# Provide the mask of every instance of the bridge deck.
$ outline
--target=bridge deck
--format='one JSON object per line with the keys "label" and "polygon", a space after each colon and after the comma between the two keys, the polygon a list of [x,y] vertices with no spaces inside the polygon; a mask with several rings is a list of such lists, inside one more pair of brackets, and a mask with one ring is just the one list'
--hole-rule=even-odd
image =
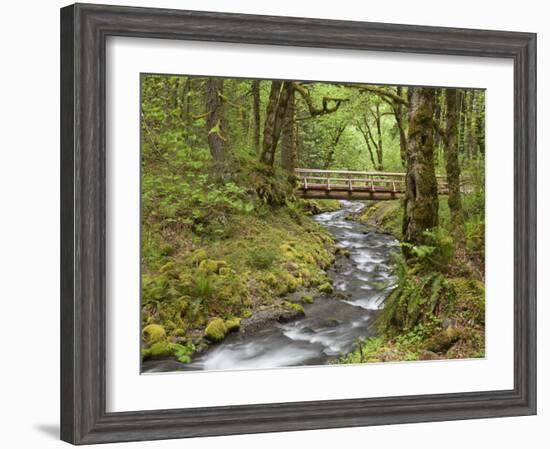
{"label": "bridge deck", "polygon": [[[300,181],[298,192],[302,198],[317,199],[344,199],[373,200],[389,200],[402,197],[405,193],[405,173],[385,172],[369,172],[334,170],[303,169],[299,168],[295,172]],[[447,194],[447,184],[444,176],[437,176],[439,193]]]}

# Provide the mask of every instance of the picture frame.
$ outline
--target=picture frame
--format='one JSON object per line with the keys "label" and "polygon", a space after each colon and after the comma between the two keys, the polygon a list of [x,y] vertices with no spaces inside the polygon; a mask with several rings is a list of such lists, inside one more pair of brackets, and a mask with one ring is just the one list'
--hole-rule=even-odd
{"label": "picture frame", "polygon": [[[475,30],[405,25],[112,6],[75,4],[61,9],[61,402],[61,439],[74,444],[82,444],[362,426],[527,415],[536,414],[536,35],[531,33]],[[330,400],[110,413],[106,411],[105,327],[106,305],[106,198],[105,48],[107,36],[116,36],[356,50],[504,58],[514,61],[514,389],[506,390],[375,398]]]}

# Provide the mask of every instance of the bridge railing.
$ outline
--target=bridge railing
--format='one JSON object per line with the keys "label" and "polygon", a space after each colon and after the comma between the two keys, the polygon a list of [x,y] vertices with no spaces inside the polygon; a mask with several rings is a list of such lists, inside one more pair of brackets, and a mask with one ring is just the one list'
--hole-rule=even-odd
{"label": "bridge railing", "polygon": [[[299,168],[294,171],[301,183],[300,188],[303,190],[324,190],[329,191],[334,190],[382,192],[399,193],[405,193],[405,180],[406,174],[398,172],[378,172],[338,170],[332,170],[310,169]],[[447,189],[447,185],[445,176],[437,175],[438,188],[443,194]]]}

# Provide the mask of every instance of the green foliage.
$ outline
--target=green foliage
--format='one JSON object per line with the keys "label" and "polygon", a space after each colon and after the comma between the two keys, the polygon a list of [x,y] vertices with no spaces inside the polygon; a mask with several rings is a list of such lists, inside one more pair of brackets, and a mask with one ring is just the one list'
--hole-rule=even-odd
{"label": "green foliage", "polygon": [[191,363],[191,358],[196,349],[194,343],[189,343],[185,345],[177,344],[172,344],[172,348],[173,354],[179,362],[184,363]]}
{"label": "green foliage", "polygon": [[396,335],[403,331],[408,331],[420,322],[426,322],[432,315],[445,316],[452,312],[456,295],[445,276],[437,271],[417,274],[415,268],[410,268],[404,257],[400,255],[396,255],[395,273],[396,277],[396,286],[385,301],[384,306],[377,319],[378,327],[383,334]]}
{"label": "green foliage", "polygon": [[449,266],[454,254],[454,243],[452,238],[445,229],[439,227],[423,233],[426,243],[422,245],[414,245],[404,242],[401,244],[409,258],[409,264],[415,265],[421,269],[426,270],[436,270],[443,271]]}

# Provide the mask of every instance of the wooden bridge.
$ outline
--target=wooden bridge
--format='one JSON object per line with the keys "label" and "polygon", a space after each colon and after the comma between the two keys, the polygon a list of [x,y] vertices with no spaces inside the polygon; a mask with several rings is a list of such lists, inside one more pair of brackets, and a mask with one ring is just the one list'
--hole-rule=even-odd
{"label": "wooden bridge", "polygon": [[[405,173],[377,172],[309,169],[297,168],[295,173],[300,183],[298,192],[301,197],[311,199],[344,199],[367,200],[389,200],[402,197],[405,193]],[[447,194],[447,185],[445,176],[437,175],[438,193]]]}

